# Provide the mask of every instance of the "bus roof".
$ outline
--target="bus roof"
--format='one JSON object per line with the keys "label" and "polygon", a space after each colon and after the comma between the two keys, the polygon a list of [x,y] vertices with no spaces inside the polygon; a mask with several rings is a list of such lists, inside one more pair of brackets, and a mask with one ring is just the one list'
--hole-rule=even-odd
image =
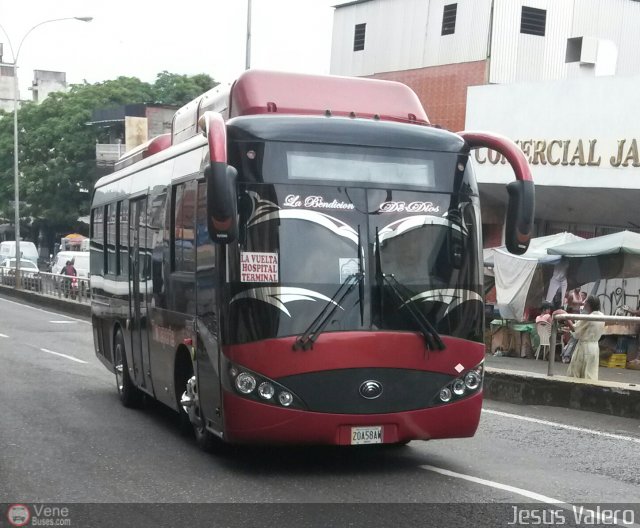
{"label": "bus roof", "polygon": [[220,112],[225,119],[256,114],[319,115],[354,117],[413,123],[428,125],[429,120],[416,94],[407,86],[399,82],[375,79],[294,73],[259,70],[249,70],[240,75],[231,87],[219,85],[185,105],[176,112],[172,125],[172,144],[177,144],[198,134],[198,119],[208,110]]}

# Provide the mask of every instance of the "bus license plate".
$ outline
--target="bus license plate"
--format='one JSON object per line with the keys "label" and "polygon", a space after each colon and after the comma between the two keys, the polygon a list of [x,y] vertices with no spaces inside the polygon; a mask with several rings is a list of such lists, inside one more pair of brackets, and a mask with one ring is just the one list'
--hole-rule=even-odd
{"label": "bus license plate", "polygon": [[372,444],[377,444],[382,443],[382,426],[375,427],[351,427],[351,445]]}

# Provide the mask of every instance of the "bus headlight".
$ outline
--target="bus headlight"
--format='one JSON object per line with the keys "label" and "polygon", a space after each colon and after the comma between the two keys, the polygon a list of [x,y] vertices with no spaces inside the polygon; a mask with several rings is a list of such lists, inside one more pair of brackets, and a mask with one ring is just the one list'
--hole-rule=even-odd
{"label": "bus headlight", "polygon": [[459,378],[454,381],[452,387],[453,392],[456,396],[460,396],[464,395],[465,391],[465,381]]}
{"label": "bus headlight", "polygon": [[259,373],[253,371],[246,367],[233,363],[223,356],[224,364],[221,379],[223,389],[241,397],[263,404],[301,410],[306,409],[305,402],[291,390],[277,381]]}
{"label": "bus headlight", "polygon": [[286,391],[284,391],[279,394],[278,399],[281,405],[286,407],[290,406],[293,401],[293,397],[292,394]]}
{"label": "bus headlight", "polygon": [[269,400],[274,396],[275,390],[272,384],[268,382],[264,382],[259,385],[258,389],[258,393],[260,397],[266,400]]}
{"label": "bus headlight", "polygon": [[433,402],[435,405],[445,403],[454,402],[460,399],[473,394],[481,389],[482,385],[484,371],[483,362],[456,378],[450,381],[443,387],[439,391]]}
{"label": "bus headlight", "polygon": [[474,390],[478,388],[482,380],[481,376],[474,369],[466,374],[465,379],[465,383],[466,387],[470,390]]}
{"label": "bus headlight", "polygon": [[235,385],[238,390],[239,391],[244,394],[249,394],[253,392],[256,387],[256,381],[254,377],[250,374],[246,372],[241,372],[237,377],[235,381]]}
{"label": "bus headlight", "polygon": [[448,387],[444,387],[440,392],[440,397],[441,401],[446,403],[450,401],[452,397],[452,393],[450,389]]}

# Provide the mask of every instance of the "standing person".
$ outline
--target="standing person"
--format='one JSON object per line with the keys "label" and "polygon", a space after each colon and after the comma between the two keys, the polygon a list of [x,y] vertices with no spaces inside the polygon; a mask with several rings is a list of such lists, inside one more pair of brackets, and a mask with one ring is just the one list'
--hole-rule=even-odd
{"label": "standing person", "polygon": [[[604,331],[605,325],[604,321],[578,321],[574,324],[571,320],[567,320],[568,325],[572,332],[572,336],[577,339],[577,343],[569,365],[568,376],[593,380],[598,380],[599,356],[599,341]],[[583,314],[604,315],[600,311],[600,302],[595,296],[590,296],[586,299]]]}
{"label": "standing person", "polygon": [[579,288],[575,288],[568,293],[566,302],[567,306],[567,311],[570,313],[580,313],[582,307],[584,303],[584,299],[582,293]]}
{"label": "standing person", "polygon": [[552,303],[559,288],[561,292],[560,303],[564,302],[567,289],[567,273],[569,265],[569,261],[564,256],[554,267],[553,275],[550,281],[546,297],[546,302]]}

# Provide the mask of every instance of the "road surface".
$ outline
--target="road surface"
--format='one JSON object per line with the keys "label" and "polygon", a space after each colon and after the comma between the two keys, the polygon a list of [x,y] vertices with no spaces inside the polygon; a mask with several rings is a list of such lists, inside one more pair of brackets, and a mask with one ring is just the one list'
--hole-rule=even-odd
{"label": "road surface", "polygon": [[[170,503],[179,510],[177,503],[256,503],[273,506],[311,503],[344,506],[336,515],[343,520],[351,515],[370,526],[383,526],[384,513],[411,515],[411,507],[428,503],[452,504],[431,509],[431,520],[453,515],[481,516],[460,525],[484,525],[478,521],[494,517],[488,525],[507,525],[513,511],[511,504],[527,504],[526,508],[545,507],[560,501],[567,512],[577,503],[637,502],[640,497],[640,425],[639,421],[551,407],[527,407],[487,401],[477,436],[471,439],[412,443],[405,447],[367,448],[238,448],[218,455],[200,452],[193,439],[181,435],[173,412],[156,403],[137,410],[123,409],[117,397],[114,377],[94,356],[91,322],[0,297],[0,400],[2,404],[0,435],[0,503]],[[455,509],[467,503],[465,512]],[[165,525],[159,518],[152,525]]]}

